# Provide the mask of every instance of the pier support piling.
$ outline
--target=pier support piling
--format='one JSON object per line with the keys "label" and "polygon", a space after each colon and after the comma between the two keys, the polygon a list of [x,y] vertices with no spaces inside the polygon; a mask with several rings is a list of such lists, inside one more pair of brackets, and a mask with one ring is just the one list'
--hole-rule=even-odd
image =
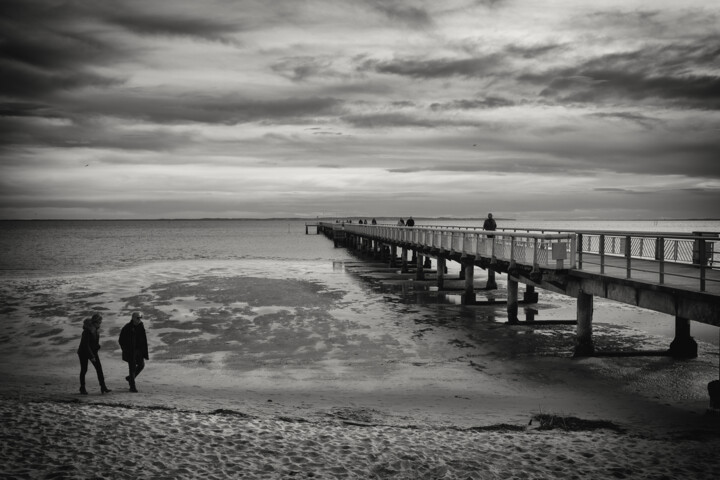
{"label": "pier support piling", "polygon": [[523,302],[526,303],[537,303],[539,299],[538,294],[535,290],[535,287],[531,285],[526,285],[526,288],[523,297]]}
{"label": "pier support piling", "polygon": [[507,288],[507,307],[508,323],[516,323],[519,321],[518,316],[518,281],[508,277]]}
{"label": "pier support piling", "polygon": [[437,285],[438,289],[444,289],[444,277],[446,266],[446,259],[443,257],[438,257],[437,262]]}
{"label": "pier support piling", "polygon": [[430,257],[429,256],[425,256],[423,265],[425,269],[431,269],[432,267],[432,262]]}
{"label": "pier support piling", "polygon": [[468,262],[465,266],[464,271],[465,274],[464,279],[464,291],[462,299],[462,303],[465,305],[474,305],[476,302],[476,295],[474,289],[474,265],[472,262]]}
{"label": "pier support piling", "polygon": [[676,315],[675,322],[675,337],[671,344],[668,352],[672,357],[682,359],[688,359],[697,357],[698,346],[695,340],[690,334],[690,320]]}
{"label": "pier support piling", "polygon": [[409,269],[408,268],[408,248],[403,246],[401,250],[401,273],[408,273]]}
{"label": "pier support piling", "polygon": [[593,295],[585,293],[581,290],[578,295],[577,300],[577,336],[574,356],[590,356],[594,354],[594,347],[592,337],[593,300]]}
{"label": "pier support piling", "polygon": [[486,290],[494,290],[498,288],[495,278],[495,271],[491,269],[486,270],[488,271],[488,277],[486,285]]}
{"label": "pier support piling", "polygon": [[423,280],[425,279],[424,272],[424,268],[423,255],[417,254],[416,257],[416,272],[415,279],[419,281]]}

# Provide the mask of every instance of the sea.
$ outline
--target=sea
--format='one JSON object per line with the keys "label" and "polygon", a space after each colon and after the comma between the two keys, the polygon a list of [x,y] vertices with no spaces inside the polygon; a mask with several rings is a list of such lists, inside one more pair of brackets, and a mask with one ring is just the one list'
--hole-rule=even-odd
{"label": "sea", "polygon": [[[262,277],[270,279],[307,279],[324,284],[326,289],[343,288],[352,290],[359,298],[369,295],[375,286],[354,275],[343,266],[360,260],[355,253],[334,246],[331,241],[305,225],[317,220],[276,219],[268,220],[226,219],[199,220],[80,220],[0,221],[0,292],[4,297],[1,305],[6,315],[21,315],[28,312],[26,302],[34,302],[30,313],[36,319],[42,314],[60,318],[67,316],[77,318],[89,313],[103,300],[108,315],[122,316],[129,307],[127,299],[134,298],[159,282],[185,281],[194,276],[207,274]],[[569,221],[526,221],[500,218],[497,225],[502,228],[548,230],[596,230],[688,233],[697,232],[720,232],[720,220]],[[666,315],[599,300],[596,309],[596,322],[617,322],[666,339],[674,336],[674,319]],[[540,314],[550,319],[560,316],[573,316],[575,300],[561,295],[541,293],[541,301],[551,302]],[[432,219],[416,218],[416,225],[461,226],[481,226],[483,219]],[[698,340],[718,346],[718,328],[693,322],[691,334]],[[94,290],[95,302],[79,293]],[[395,224],[396,219],[378,218],[379,223]],[[281,288],[271,294],[280,297],[284,294]]]}
{"label": "sea", "polygon": [[[119,269],[159,262],[207,261],[272,260],[281,262],[306,261],[324,262],[341,261],[351,258],[347,252],[311,234],[306,236],[306,225],[317,220],[213,220],[74,220],[0,221],[0,278],[15,278],[108,272]],[[696,232],[720,232],[720,220],[671,221],[667,220],[611,221],[529,221],[498,219],[499,228],[543,230],[585,230],[689,233]],[[416,225],[481,227],[484,219],[418,219]],[[379,223],[395,224],[396,220],[379,218]]]}

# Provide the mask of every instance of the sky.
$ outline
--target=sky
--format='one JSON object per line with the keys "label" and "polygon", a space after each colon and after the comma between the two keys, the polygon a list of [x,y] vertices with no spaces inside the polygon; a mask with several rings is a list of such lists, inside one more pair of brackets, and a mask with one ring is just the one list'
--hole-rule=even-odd
{"label": "sky", "polygon": [[720,218],[720,1],[610,0],[597,1],[465,0],[115,0],[111,2],[72,0],[1,0],[0,5],[0,219],[275,218],[359,217],[486,217],[529,219],[647,219]]}

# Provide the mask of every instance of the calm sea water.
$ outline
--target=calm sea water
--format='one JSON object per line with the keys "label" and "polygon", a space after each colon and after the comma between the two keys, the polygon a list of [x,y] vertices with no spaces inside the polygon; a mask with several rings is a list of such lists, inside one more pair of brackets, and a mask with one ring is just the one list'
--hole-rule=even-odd
{"label": "calm sea water", "polygon": [[[344,249],[335,249],[331,243],[305,233],[305,221],[295,220],[147,220],[139,221],[0,221],[0,277],[27,277],[99,272],[140,265],[152,262],[207,259],[212,260],[265,259],[280,260],[340,260],[349,258]],[[712,231],[720,232],[720,221],[607,221],[599,222],[577,221],[517,221],[499,219],[499,226],[507,228],[529,228],[553,230],[604,230],[674,232]],[[417,225],[481,226],[482,219],[474,220],[420,220]],[[394,223],[394,219],[378,219],[382,222]]]}
{"label": "calm sea water", "polygon": [[199,220],[155,220],[151,221],[9,221],[0,223],[0,276],[9,277],[40,276],[100,272],[158,262],[190,260],[229,260],[252,259],[292,260],[334,260],[348,258],[344,249],[335,249],[332,244],[314,235],[305,235],[305,221]]}

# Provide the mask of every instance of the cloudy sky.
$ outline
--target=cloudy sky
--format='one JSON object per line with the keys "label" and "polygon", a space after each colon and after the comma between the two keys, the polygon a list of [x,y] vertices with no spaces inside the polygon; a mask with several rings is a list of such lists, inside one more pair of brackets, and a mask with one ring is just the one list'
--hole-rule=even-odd
{"label": "cloudy sky", "polygon": [[720,218],[720,3],[715,0],[650,1],[410,0],[115,0],[111,2],[72,0],[1,0],[0,13],[0,218],[185,218],[214,217],[417,216],[484,217],[488,211],[505,218]]}

